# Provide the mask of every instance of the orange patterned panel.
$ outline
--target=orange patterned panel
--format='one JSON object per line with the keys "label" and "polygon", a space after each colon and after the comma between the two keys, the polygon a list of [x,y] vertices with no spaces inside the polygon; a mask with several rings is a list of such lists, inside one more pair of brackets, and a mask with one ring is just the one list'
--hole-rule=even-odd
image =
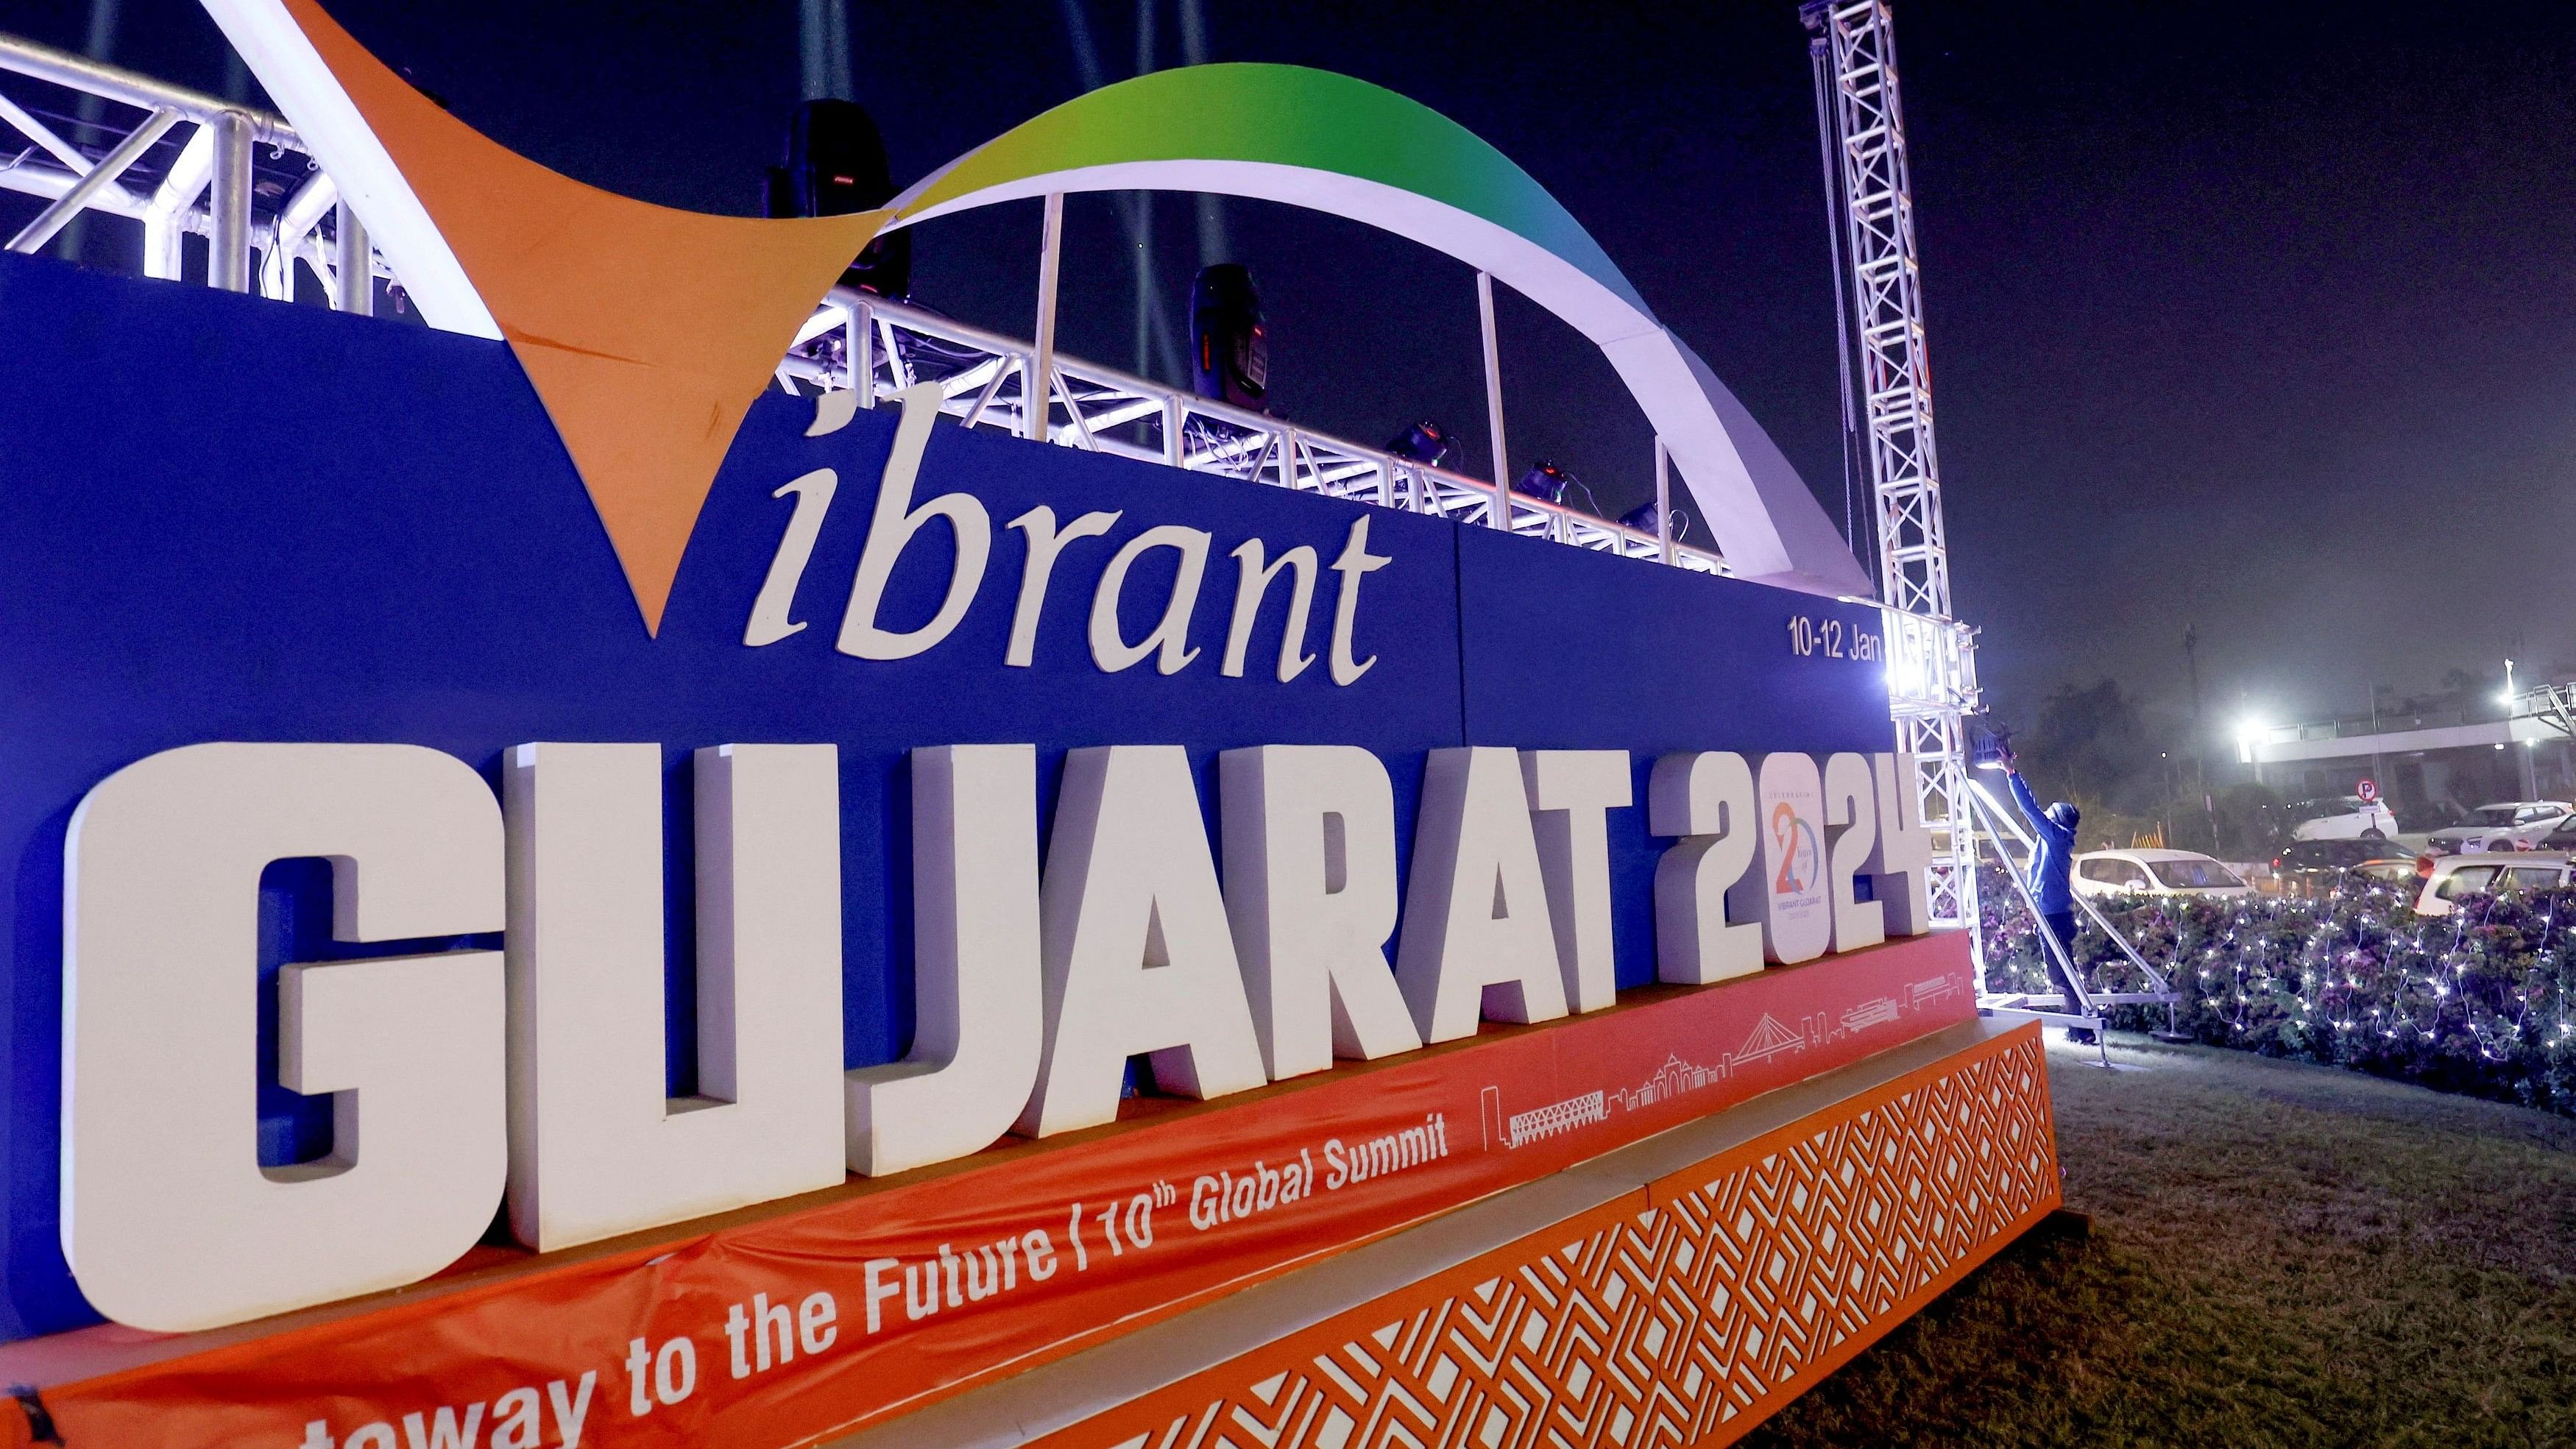
{"label": "orange patterned panel", "polygon": [[1722,1444],[1733,1441],[1931,1299],[2062,1202],[2038,1030],[2026,1027],[1948,1057],[1592,1210],[1042,1440],[1056,1449],[1451,1449]]}

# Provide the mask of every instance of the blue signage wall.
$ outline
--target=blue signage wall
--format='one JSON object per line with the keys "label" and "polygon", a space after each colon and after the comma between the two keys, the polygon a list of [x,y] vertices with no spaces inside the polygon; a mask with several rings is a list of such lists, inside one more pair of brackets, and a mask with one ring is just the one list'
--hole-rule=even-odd
{"label": "blue signage wall", "polygon": [[[1044,809],[1066,748],[1176,742],[1191,750],[1213,825],[1216,752],[1261,743],[1357,743],[1379,754],[1395,777],[1402,850],[1426,750],[1459,743],[1633,751],[1640,805],[1612,818],[1620,983],[1653,979],[1652,868],[1663,844],[1645,833],[1644,777],[1657,753],[1677,749],[1886,751],[1893,737],[1878,665],[1789,648],[1794,616],[1874,636],[1874,611],[1335,500],[941,426],[930,441],[913,497],[971,493],[994,520],[992,560],[960,626],[908,660],[862,661],[833,648],[895,428],[890,407],[809,440],[814,404],[772,392],[754,408],[698,522],[658,637],[649,636],[581,483],[509,352],[499,344],[0,254],[0,985],[6,1077],[3,1337],[94,1322],[65,1269],[56,1228],[64,829],[85,790],[153,752],[207,740],[399,741],[451,751],[497,780],[500,751],[535,740],[658,741],[668,760],[669,1070],[675,1092],[692,1085],[689,751],[726,742],[834,742],[842,763],[847,1056],[854,1067],[902,1055],[911,1020],[908,748],[960,742],[1037,742]],[[1241,678],[1221,675],[1241,542],[1310,547],[1329,566],[1364,515],[1370,552],[1391,560],[1362,581],[1352,638],[1366,673],[1337,685],[1323,659],[1285,685],[1274,678],[1289,589],[1271,588]],[[1093,589],[1120,544],[1164,524],[1212,534],[1183,669],[1102,671],[1085,638]],[[819,467],[840,478],[794,606],[803,631],[751,648],[743,630],[796,501],[779,487]],[[1063,553],[1029,667],[1003,663],[1028,549],[1007,522],[1042,504],[1061,522],[1096,509],[1119,513],[1109,532]],[[290,861],[263,876],[263,985],[280,962],[359,954],[328,939],[327,870]],[[902,555],[881,619],[898,630],[929,619],[949,584],[952,535],[935,523]],[[328,1145],[328,1104],[279,1089],[264,1051],[262,1158],[299,1161]],[[1179,554],[1147,551],[1121,597],[1125,637],[1141,638],[1164,613]],[[1319,577],[1305,648],[1325,655],[1338,581]]]}

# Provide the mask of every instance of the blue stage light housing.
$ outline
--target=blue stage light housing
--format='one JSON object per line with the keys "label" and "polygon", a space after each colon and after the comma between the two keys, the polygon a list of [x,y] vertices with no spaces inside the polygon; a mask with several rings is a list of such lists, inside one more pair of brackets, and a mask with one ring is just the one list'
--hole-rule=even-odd
{"label": "blue stage light housing", "polygon": [[1542,459],[1532,465],[1513,486],[1513,491],[1553,503],[1561,503],[1567,490],[1578,481],[1573,476],[1550,461]]}
{"label": "blue stage light housing", "polygon": [[[1650,499],[1620,516],[1618,521],[1625,527],[1652,535],[1658,531],[1659,520],[1657,506],[1654,500]],[[1685,540],[1688,536],[1691,520],[1686,510],[1675,508],[1672,512],[1672,538],[1676,541]]]}
{"label": "blue stage light housing", "polygon": [[1455,456],[1456,448],[1445,428],[1434,420],[1425,420],[1415,424],[1386,445],[1386,451],[1396,457],[1434,467],[1446,467]]}

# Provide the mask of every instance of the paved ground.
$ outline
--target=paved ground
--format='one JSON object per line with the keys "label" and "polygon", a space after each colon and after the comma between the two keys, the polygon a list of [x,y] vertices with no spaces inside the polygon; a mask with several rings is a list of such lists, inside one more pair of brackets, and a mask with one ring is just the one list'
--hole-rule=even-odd
{"label": "paved ground", "polygon": [[2122,1038],[2106,1072],[2091,1053],[2052,1046],[2051,1071],[2070,1207],[2093,1217],[2091,1238],[2018,1244],[1747,1439],[1748,1446],[1977,1445],[2576,1445],[2576,1121],[2432,1092],[2321,1067]]}

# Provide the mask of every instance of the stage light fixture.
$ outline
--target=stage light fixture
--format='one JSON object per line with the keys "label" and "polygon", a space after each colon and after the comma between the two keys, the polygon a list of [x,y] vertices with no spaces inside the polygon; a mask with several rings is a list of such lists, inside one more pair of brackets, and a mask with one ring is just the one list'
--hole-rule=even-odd
{"label": "stage light fixture", "polygon": [[[765,208],[772,217],[808,217],[846,215],[883,206],[896,194],[882,134],[865,108],[851,101],[826,99],[803,102],[796,108],[789,128],[786,165],[769,169]],[[842,285],[895,300],[908,299],[911,262],[911,233],[907,230],[882,234],[869,243],[843,274]]]}
{"label": "stage light fixture", "polygon": [[1542,459],[1534,463],[1513,486],[1513,491],[1552,503],[1563,503],[1566,491],[1578,481],[1569,473],[1548,460]]}
{"label": "stage light fixture", "polygon": [[1267,412],[1266,391],[1269,366],[1267,337],[1258,295],[1247,268],[1237,263],[1218,263],[1200,268],[1193,285],[1191,298],[1194,390],[1198,395],[1256,412]]}
{"label": "stage light fixture", "polygon": [[1446,429],[1434,420],[1425,420],[1415,424],[1386,445],[1386,451],[1393,456],[1433,467],[1445,467],[1455,457],[1456,448]]}
{"label": "stage light fixture", "polygon": [[1972,716],[1961,720],[1966,733],[1970,761],[1974,768],[1999,772],[2003,771],[2005,757],[2011,753],[2009,729]]}
{"label": "stage light fixture", "polygon": [[[1650,499],[1620,516],[1621,526],[1652,535],[1658,531],[1659,517],[1656,503]],[[1671,537],[1677,542],[1687,540],[1691,520],[1686,510],[1675,508],[1672,512],[1672,524]]]}
{"label": "stage light fixture", "polygon": [[2239,764],[2259,764],[2254,753],[2255,747],[2270,731],[2270,727],[2250,718],[2239,720],[2235,727],[2235,735]]}

